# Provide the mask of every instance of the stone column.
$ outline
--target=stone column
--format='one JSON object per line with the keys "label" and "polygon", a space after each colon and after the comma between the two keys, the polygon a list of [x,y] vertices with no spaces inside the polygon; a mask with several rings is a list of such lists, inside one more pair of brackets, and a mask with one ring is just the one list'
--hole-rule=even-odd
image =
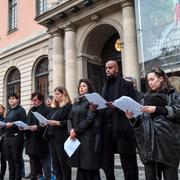
{"label": "stone column", "polygon": [[135,21],[135,17],[134,8],[133,4],[131,0],[124,0],[122,4],[123,30],[124,51],[124,57],[123,61],[124,65],[123,74],[125,76],[127,76],[131,75],[137,78],[138,82],[138,88],[139,86],[139,73],[140,75],[139,66],[138,56],[137,47],[136,30]]}
{"label": "stone column", "polygon": [[77,74],[77,78],[79,79],[84,78],[88,78],[87,62],[88,60],[86,56],[85,58],[85,56],[81,54],[82,55],[77,56],[76,60],[77,58],[77,70],[78,70]]}
{"label": "stone column", "polygon": [[58,86],[64,86],[65,79],[64,76],[64,54],[63,43],[62,32],[60,31],[55,31],[57,32],[53,33],[53,89],[57,87]]}
{"label": "stone column", "polygon": [[71,25],[70,25],[65,28],[65,84],[71,98],[72,100],[77,94],[77,81],[78,83],[77,76],[77,70],[76,53],[76,35],[75,28]]}

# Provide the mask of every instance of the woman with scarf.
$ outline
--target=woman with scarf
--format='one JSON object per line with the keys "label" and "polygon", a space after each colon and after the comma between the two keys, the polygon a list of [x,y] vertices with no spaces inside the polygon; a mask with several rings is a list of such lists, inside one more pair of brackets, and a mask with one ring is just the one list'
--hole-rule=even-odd
{"label": "woman with scarf", "polygon": [[82,79],[79,81],[78,92],[79,96],[75,98],[70,115],[70,117],[68,121],[68,129],[70,133],[70,138],[73,139],[77,138],[80,142],[81,143],[79,149],[72,156],[70,160],[72,164],[70,165],[77,167],[77,173],[76,180],[100,180],[99,165],[99,158],[98,153],[95,152],[95,137],[96,135],[94,130],[95,120],[96,117],[94,112],[91,109],[90,104],[87,99],[86,100],[85,94],[94,92],[93,91],[92,84],[86,79]]}

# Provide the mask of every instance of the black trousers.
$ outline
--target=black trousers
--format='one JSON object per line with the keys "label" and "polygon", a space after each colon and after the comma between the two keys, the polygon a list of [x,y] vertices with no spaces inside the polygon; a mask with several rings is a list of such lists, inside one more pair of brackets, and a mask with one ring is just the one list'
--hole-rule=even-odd
{"label": "black trousers", "polygon": [[78,167],[77,172],[76,180],[101,180],[100,175],[100,174],[99,170],[91,170],[79,168]]}
{"label": "black trousers", "polygon": [[3,180],[4,178],[5,173],[6,169],[6,161],[5,154],[4,143],[4,139],[5,138],[1,139],[0,144],[0,150],[1,156],[0,154],[1,158],[0,161],[1,159],[1,165],[0,176],[0,180]]}
{"label": "black trousers", "polygon": [[145,169],[145,174],[146,180],[161,180],[161,173],[163,174],[164,180],[178,180],[178,169],[176,168],[171,167],[167,165],[161,163],[149,162],[144,165]]}
{"label": "black trousers", "polygon": [[31,175],[31,180],[35,180],[37,179],[37,175],[39,175],[39,162],[41,163],[42,171],[43,169],[44,179],[46,180],[50,180],[51,178],[51,164],[49,155],[29,155],[30,159],[30,163]]}
{"label": "black trousers", "polygon": [[50,150],[52,158],[52,163],[54,166],[54,167],[56,174],[56,180],[71,180],[71,167],[67,165],[67,155],[64,150],[64,142],[57,142],[54,138],[50,138]]}
{"label": "black trousers", "polygon": [[22,174],[22,156],[24,145],[24,136],[19,134],[13,137],[7,138],[5,137],[4,143],[5,153],[6,158],[8,162],[9,170],[9,180],[21,180]]}
{"label": "black trousers", "polygon": [[123,153],[119,152],[118,148],[117,148],[119,144],[117,139],[112,138],[112,128],[107,126],[105,129],[104,138],[103,148],[102,169],[104,170],[106,177],[107,180],[115,180],[114,169],[114,151],[115,147],[116,149],[119,153],[122,167],[124,175],[125,180],[138,180],[138,173],[137,158],[135,153]]}

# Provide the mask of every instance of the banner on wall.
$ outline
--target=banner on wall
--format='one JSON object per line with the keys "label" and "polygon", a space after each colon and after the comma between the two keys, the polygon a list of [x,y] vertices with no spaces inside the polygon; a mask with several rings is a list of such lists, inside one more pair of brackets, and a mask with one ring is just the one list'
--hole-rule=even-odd
{"label": "banner on wall", "polygon": [[136,19],[137,31],[138,43],[138,47],[140,62],[144,64],[144,69],[149,70],[154,65],[160,66],[166,68],[164,67],[174,66],[180,63],[180,0],[158,0],[154,1],[144,0],[135,0]]}

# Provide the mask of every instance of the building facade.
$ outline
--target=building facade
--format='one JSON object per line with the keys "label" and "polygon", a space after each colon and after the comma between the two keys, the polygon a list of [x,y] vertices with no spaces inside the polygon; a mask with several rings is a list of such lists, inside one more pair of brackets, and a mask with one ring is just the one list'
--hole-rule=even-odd
{"label": "building facade", "polygon": [[14,0],[2,0],[0,8],[0,21],[2,25],[0,31],[0,102],[7,106],[7,96],[13,92],[20,94],[21,103],[27,110],[30,105],[30,94],[36,90],[40,91],[46,95],[53,93],[53,89],[59,85],[65,86],[68,90],[72,99],[77,95],[77,83],[80,78],[89,78],[93,83],[97,91],[100,90],[105,79],[104,68],[105,62],[109,59],[114,59],[118,61],[123,76],[133,75],[139,79],[140,74],[137,50],[134,5],[133,0],[36,0],[32,1]]}
{"label": "building facade", "polygon": [[[3,105],[7,106],[7,98],[9,94],[15,93],[19,94],[21,103],[27,110],[30,105],[30,96],[32,92],[36,90],[40,91],[45,94],[49,94],[49,87],[51,86],[52,82],[51,74],[52,68],[48,58],[48,47],[49,35],[46,31],[46,28],[38,24],[34,19],[37,15],[37,6],[36,1],[10,0],[2,0],[0,8],[0,25],[1,23],[0,32],[0,101]],[[48,10],[44,8],[43,11]]]}
{"label": "building facade", "polygon": [[134,5],[133,0],[66,0],[52,1],[48,3],[50,5],[48,11],[36,17],[37,22],[47,28],[47,32],[51,35],[49,43],[49,59],[52,63],[53,88],[60,84],[64,84],[70,93],[71,97],[75,97],[76,95],[77,83],[80,78],[85,77],[90,79],[93,83],[97,91],[99,91],[104,81],[104,68],[105,62],[109,59],[114,59],[118,61],[120,66],[121,72],[123,76],[127,76],[132,75],[139,79],[139,66],[137,50]]}

